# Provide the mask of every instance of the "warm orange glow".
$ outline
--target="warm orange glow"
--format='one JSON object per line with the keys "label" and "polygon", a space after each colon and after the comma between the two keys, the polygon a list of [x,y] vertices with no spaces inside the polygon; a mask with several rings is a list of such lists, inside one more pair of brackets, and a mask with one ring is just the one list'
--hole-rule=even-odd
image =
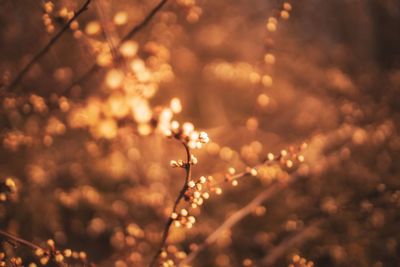
{"label": "warm orange glow", "polygon": [[400,126],[399,106],[400,70],[399,1],[275,1],[125,0],[117,1],[95,0],[67,1],[44,0],[23,4],[18,1],[3,1],[0,10],[1,51],[0,56],[0,156],[0,267],[76,266],[121,267],[190,267],[204,266],[227,267],[283,266],[292,267],[337,266],[397,266],[400,261],[398,228],[400,200]]}

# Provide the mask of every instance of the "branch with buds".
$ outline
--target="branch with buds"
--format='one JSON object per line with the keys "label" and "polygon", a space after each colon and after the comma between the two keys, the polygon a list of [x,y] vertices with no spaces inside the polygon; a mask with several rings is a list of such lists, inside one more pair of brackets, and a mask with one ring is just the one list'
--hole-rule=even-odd
{"label": "branch with buds", "polygon": [[197,133],[191,123],[184,123],[181,128],[178,122],[173,122],[171,125],[171,129],[167,131],[166,135],[181,142],[185,149],[186,155],[186,161],[180,160],[170,162],[171,167],[179,167],[185,169],[185,176],[184,183],[174,203],[171,215],[168,219],[163,231],[161,240],[155,254],[152,259],[149,266],[151,267],[155,265],[166,244],[171,227],[174,221],[177,227],[179,226],[181,217],[188,217],[186,226],[192,225],[195,221],[194,217],[189,215],[187,209],[182,209],[178,215],[177,209],[180,202],[184,199],[188,189],[192,183],[191,179],[192,165],[197,164],[197,158],[191,153],[191,149],[201,148],[202,144],[208,143],[209,139],[207,134],[204,132]]}
{"label": "branch with buds", "polygon": [[[50,239],[46,242],[48,248],[43,248],[40,246],[17,236],[2,230],[0,230],[0,240],[3,240],[13,245],[14,247],[20,245],[24,246],[34,251],[35,255],[38,259],[41,265],[47,265],[51,261],[55,263],[59,266],[65,267],[70,265],[67,263],[68,259],[81,263],[85,267],[92,267],[96,266],[92,263],[88,263],[87,254],[82,251],[79,252],[68,249],[61,251],[57,249],[54,240]],[[21,258],[11,257],[10,262],[15,266],[24,266]],[[0,265],[2,267],[1,262],[5,262],[5,253],[3,256],[0,252]]]}

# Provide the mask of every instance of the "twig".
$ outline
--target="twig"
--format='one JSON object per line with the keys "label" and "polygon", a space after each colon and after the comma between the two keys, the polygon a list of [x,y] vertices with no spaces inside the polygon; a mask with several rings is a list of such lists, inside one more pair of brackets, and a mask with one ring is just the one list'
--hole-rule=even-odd
{"label": "twig", "polygon": [[[57,265],[62,266],[69,266],[68,264],[64,263],[57,262],[54,251],[52,250],[43,249],[42,247],[31,242],[2,230],[0,230],[0,240],[2,239],[13,244],[18,244],[23,245],[33,250],[33,251],[37,251],[38,250],[43,251],[44,254],[52,258],[50,259],[57,263]],[[96,265],[92,263],[89,262],[88,263],[86,259],[83,261],[84,267],[95,267]]]}
{"label": "twig", "polygon": [[[168,1],[169,0],[161,0],[146,16],[140,23],[136,25],[117,43],[114,50],[118,50],[122,44],[124,42],[132,38],[146,26],[157,13]],[[70,89],[74,86],[79,84],[83,82],[100,69],[98,65],[95,63],[90,67],[91,68],[87,71],[63,91],[66,91]]]}
{"label": "twig", "polygon": [[[178,205],[182,199],[183,199],[188,187],[188,182],[190,181],[191,177],[191,165],[190,161],[191,159],[191,155],[190,150],[188,146],[185,142],[182,142],[186,152],[187,162],[186,160],[185,168],[186,174],[184,184],[182,188],[179,193],[179,194],[174,203],[173,208],[173,212],[176,212]],[[170,216],[165,226],[160,243],[159,244],[156,253],[153,257],[149,266],[150,267],[154,266],[166,243],[171,226],[173,222],[173,220]]]}
{"label": "twig", "polygon": [[324,220],[320,219],[313,222],[308,226],[304,228],[285,240],[275,247],[264,257],[262,261],[262,265],[267,267],[274,266],[276,261],[285,254],[286,251],[292,247],[300,244],[304,242],[308,239],[312,238],[317,235],[316,231],[323,221]]}
{"label": "twig", "polygon": [[[262,192],[248,204],[233,214],[221,225],[212,233],[208,236],[204,242],[202,243],[183,260],[178,266],[184,266],[188,264],[196,258],[200,252],[210,245],[217,241],[217,240],[221,235],[254,211],[255,208],[260,205],[278,192],[282,188],[282,184],[279,182],[275,182],[275,183]],[[299,175],[295,171],[288,179],[285,184],[286,186],[294,182]]]}
{"label": "twig", "polygon": [[158,5],[156,5],[144,19],[144,20],[134,27],[123,37],[119,43],[119,45],[123,42],[130,39],[135,35],[150,22],[150,21],[161,8],[166,4],[168,0],[161,0]]}
{"label": "twig", "polygon": [[60,30],[47,44],[46,46],[41,49],[19,73],[16,77],[11,83],[9,87],[11,89],[12,89],[22,80],[25,75],[38,60],[47,53],[50,49],[59,39],[66,30],[68,30],[72,22],[76,20],[88,7],[91,1],[92,0],[86,0],[86,1],[82,6],[74,15]]}
{"label": "twig", "polygon": [[[228,181],[234,180],[238,180],[245,177],[249,175],[253,175],[251,174],[251,170],[245,170],[245,171],[231,175],[228,176],[228,179],[222,180],[220,182],[213,184],[216,185],[220,185]],[[277,162],[279,162],[279,161],[281,157],[280,155],[271,160],[267,159],[262,160],[260,164],[257,165],[252,167],[251,169],[256,169],[261,167],[262,166],[268,166]]]}
{"label": "twig", "polygon": [[0,230],[0,236],[1,236],[6,239],[15,243],[17,243],[28,247],[34,250],[41,249],[41,250],[43,249],[39,246],[29,241],[23,239],[7,232],[2,230]]}

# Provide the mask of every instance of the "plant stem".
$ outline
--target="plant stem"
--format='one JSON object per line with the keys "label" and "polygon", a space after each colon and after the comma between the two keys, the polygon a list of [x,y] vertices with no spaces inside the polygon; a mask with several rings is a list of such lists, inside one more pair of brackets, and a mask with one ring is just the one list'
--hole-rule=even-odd
{"label": "plant stem", "polygon": [[[183,198],[188,187],[188,182],[190,181],[191,175],[191,163],[190,165],[191,155],[190,150],[188,146],[185,142],[182,142],[186,152],[187,160],[185,167],[186,174],[184,183],[174,203],[173,208],[173,212],[176,212],[177,208],[178,205]],[[162,251],[162,250],[166,243],[171,226],[173,222],[173,220],[170,215],[164,229],[161,240],[158,246],[156,253],[153,257],[149,266],[149,267],[153,267]]]}

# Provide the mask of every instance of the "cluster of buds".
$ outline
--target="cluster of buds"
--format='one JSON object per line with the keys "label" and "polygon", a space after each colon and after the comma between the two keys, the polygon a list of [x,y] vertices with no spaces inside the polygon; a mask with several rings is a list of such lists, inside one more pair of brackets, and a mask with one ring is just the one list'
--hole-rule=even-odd
{"label": "cluster of buds", "polygon": [[[288,2],[284,2],[280,8],[276,10],[276,14],[273,15],[269,17],[266,24],[266,28],[268,32],[272,33],[276,32],[278,24],[279,19],[288,20],[290,17],[290,13],[292,10],[292,5]],[[267,39],[266,42],[267,47],[273,47],[274,43],[275,42],[271,39]]]}
{"label": "cluster of buds", "polygon": [[286,2],[284,2],[281,9],[279,14],[281,18],[286,20],[290,18],[290,13],[292,10],[292,5],[290,3]]}
{"label": "cluster of buds", "polygon": [[290,11],[292,11],[292,6],[290,3],[286,2],[284,2],[282,6],[279,10],[277,15],[269,17],[267,22],[266,27],[269,32],[275,32],[277,28],[278,19],[280,18],[286,20],[290,18]]}
{"label": "cluster of buds", "polygon": [[[264,56],[265,68],[266,73],[254,77],[258,77],[254,81],[260,81],[264,87],[269,88],[273,86],[273,78],[270,73],[271,71],[271,67],[275,64],[276,60],[275,56],[272,51],[275,44],[274,40],[272,36],[277,30],[279,19],[288,20],[290,17],[290,13],[292,9],[292,5],[288,2],[284,2],[281,7],[275,10],[274,14],[270,16],[267,20],[266,24],[266,28],[269,36],[265,40],[265,45],[268,51]],[[257,104],[262,108],[268,108],[270,101],[270,97],[264,93],[260,93],[257,98]],[[254,121],[250,120],[249,119],[249,123]]]}
{"label": "cluster of buds", "polygon": [[5,259],[6,261],[6,256],[4,252],[0,252],[0,267],[4,267],[6,266],[6,262]]}
{"label": "cluster of buds", "polygon": [[[67,9],[69,8],[63,7],[60,9],[59,10],[57,15],[56,13],[56,17],[65,21],[67,21],[73,18],[75,14],[76,13],[72,10]],[[82,36],[82,32],[80,29],[78,21],[74,20],[70,25],[70,29],[73,31],[73,36],[76,38],[78,38]]]}
{"label": "cluster of buds", "polygon": [[169,129],[165,131],[165,135],[169,137],[173,137],[183,142],[188,145],[189,148],[194,149],[199,149],[201,148],[203,144],[207,144],[209,142],[209,138],[206,132],[199,132],[195,130],[193,124],[189,122],[186,122],[181,125],[180,123],[176,121],[172,121],[170,124],[170,128]]}
{"label": "cluster of buds", "polygon": [[177,247],[173,245],[169,245],[161,252],[160,257],[160,265],[158,266],[165,267],[172,267],[177,266],[177,262],[179,262],[183,260],[187,255],[184,251],[180,251]]}
{"label": "cluster of buds", "polygon": [[49,33],[53,33],[55,28],[51,16],[54,10],[54,5],[52,1],[48,1],[43,4],[44,13],[42,17],[43,23],[46,28],[46,31]]}
{"label": "cluster of buds", "polygon": [[[188,182],[186,191],[184,195],[185,202],[186,200],[192,209],[196,208],[204,204],[204,200],[209,199],[211,191],[218,194],[223,193],[221,189],[211,185],[215,179],[211,176],[206,177],[202,176],[195,181],[192,180]],[[189,209],[183,208],[178,212],[174,212],[171,214],[171,218],[173,221],[175,227],[181,227],[192,228],[196,220],[194,216],[190,215]]]}
{"label": "cluster of buds", "polygon": [[[43,23],[46,28],[47,33],[53,33],[55,29],[54,20],[55,22],[58,18],[59,19],[66,21],[70,20],[74,15],[74,11],[69,10],[65,7],[63,7],[56,12],[55,4],[51,1],[46,1],[43,5],[44,15],[43,13],[42,19]],[[70,29],[74,31],[74,35],[75,37],[79,37],[83,34],[82,33],[79,29],[79,24],[77,21],[73,21],[70,25]]]}
{"label": "cluster of buds", "polygon": [[[0,252],[0,267],[12,266],[15,267],[20,267],[27,266],[23,264],[23,261],[21,257],[13,257],[15,256],[8,258],[10,259],[6,259],[6,255],[4,252]],[[26,265],[29,267],[35,267],[37,266],[33,263],[28,264],[30,265]],[[7,262],[8,261],[11,265],[8,265]]]}
{"label": "cluster of buds", "polygon": [[171,215],[171,219],[173,220],[174,224],[174,226],[178,228],[181,227],[185,227],[189,229],[192,228],[196,220],[194,216],[190,215],[188,210],[183,208],[184,209],[181,209],[179,213],[175,212],[174,211]]}
{"label": "cluster of buds", "polygon": [[303,150],[307,148],[307,144],[303,143],[300,147],[296,148],[295,147],[291,147],[290,146],[288,150],[281,150],[279,154],[277,155],[272,154],[274,153],[268,153],[267,157],[266,162],[278,162],[283,166],[288,168],[292,168],[296,162],[300,163],[304,162],[305,158],[301,153]]}
{"label": "cluster of buds", "polygon": [[16,151],[23,147],[30,147],[34,142],[34,138],[20,131],[16,130],[14,131],[10,131],[6,133],[5,134],[3,138],[2,143],[5,149],[15,152]]}
{"label": "cluster of buds", "polygon": [[202,9],[201,7],[197,5],[195,0],[178,0],[177,3],[180,6],[186,9],[187,11],[186,20],[191,23],[194,23],[198,21],[202,13]]}
{"label": "cluster of buds", "polygon": [[[47,265],[50,261],[51,260],[57,263],[58,264],[62,264],[66,263],[66,260],[69,259],[79,262],[86,266],[87,262],[87,255],[86,253],[82,251],[78,252],[77,251],[73,251],[70,249],[66,249],[62,251],[56,249],[55,243],[54,240],[50,239],[46,242],[48,249],[43,249],[39,248],[35,250],[35,254],[39,259],[40,264],[43,265]],[[28,266],[35,267],[36,267],[36,265],[30,265]]]}
{"label": "cluster of buds", "polygon": [[[21,257],[12,257],[10,260],[11,264],[14,266],[19,266],[23,267],[23,262]],[[30,265],[32,265],[31,263]]]}
{"label": "cluster of buds", "polygon": [[16,192],[17,190],[16,184],[12,178],[7,178],[4,182],[0,182],[0,202],[3,202],[9,200],[12,194]]}
{"label": "cluster of buds", "polygon": [[[135,246],[144,239],[145,235],[144,230],[136,224],[132,223],[126,226],[125,231],[121,230],[123,229],[117,229],[111,237],[110,240],[110,244],[117,249],[122,249],[125,247],[133,247]],[[136,256],[133,256],[132,259],[136,258]]]}
{"label": "cluster of buds", "polygon": [[254,176],[258,176],[262,180],[269,182],[279,177],[283,178],[287,176],[287,172],[284,168],[290,169],[299,164],[304,162],[305,158],[302,154],[302,151],[308,146],[304,142],[301,146],[297,147],[290,147],[287,149],[281,150],[278,154],[268,153],[267,157],[261,162],[263,163],[253,167],[246,167],[245,171],[237,173],[235,168],[231,167],[225,175],[225,182],[229,183],[233,186],[237,186],[239,183],[239,179],[249,175]]}
{"label": "cluster of buds", "polygon": [[173,160],[170,161],[170,166],[173,168],[183,168],[187,166],[185,162],[182,160],[177,160],[179,161]]}
{"label": "cluster of buds", "polygon": [[174,168],[185,168],[189,165],[188,164],[192,165],[196,165],[198,162],[197,158],[192,154],[191,153],[190,161],[187,163],[182,160],[175,161],[177,160],[171,160],[170,162],[170,166]]}
{"label": "cluster of buds", "polygon": [[314,265],[315,264],[311,261],[306,260],[308,259],[303,258],[298,255],[294,255],[292,259],[292,263],[287,266],[290,267],[313,267]]}
{"label": "cluster of buds", "polygon": [[232,186],[237,186],[239,182],[238,183],[238,179],[246,175],[257,176],[258,173],[256,168],[247,167],[245,171],[245,172],[237,174],[236,171],[236,169],[232,167],[231,166],[228,170],[228,173],[225,174],[225,181],[228,182],[232,184]]}
{"label": "cluster of buds", "polygon": [[223,193],[222,192],[221,188],[212,185],[214,180],[215,179],[211,176],[205,177],[206,176],[202,176],[196,181],[190,181],[188,184],[188,188],[185,194],[185,200],[190,203],[191,208],[196,208],[200,206],[204,203],[204,200],[209,199],[210,195],[210,192],[214,192],[217,194]]}

